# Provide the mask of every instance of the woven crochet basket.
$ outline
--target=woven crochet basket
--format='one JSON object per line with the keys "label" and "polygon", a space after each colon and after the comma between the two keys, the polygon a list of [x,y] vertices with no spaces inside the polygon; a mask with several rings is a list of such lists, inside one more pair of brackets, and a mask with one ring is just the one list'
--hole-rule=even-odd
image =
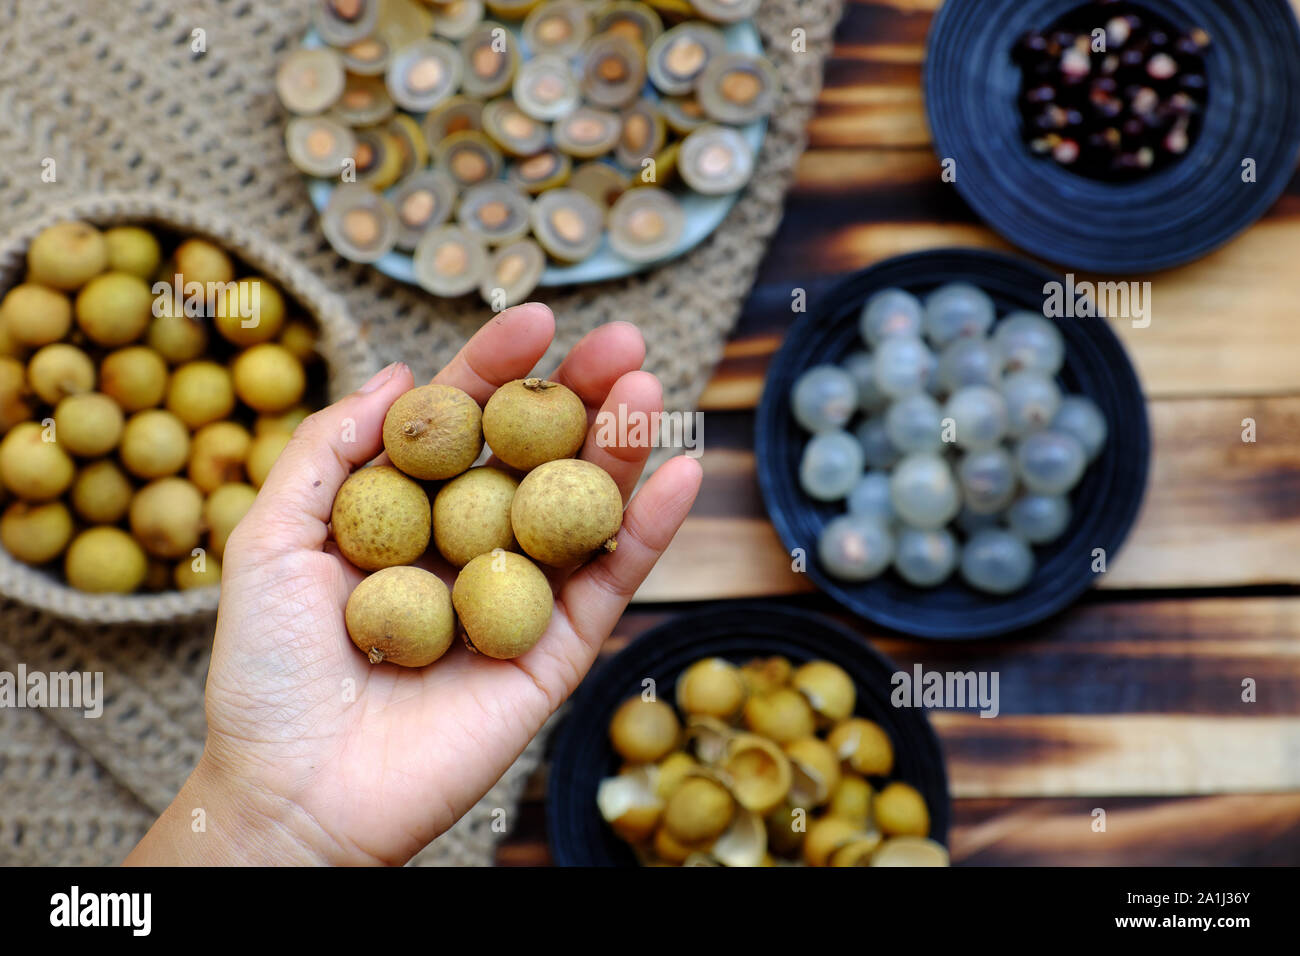
{"label": "woven crochet basket", "polygon": [[[105,227],[125,223],[157,225],[185,235],[203,236],[219,244],[253,270],[271,279],[317,323],[320,330],[318,349],[328,369],[327,391],[331,402],[360,386],[375,371],[376,361],[349,318],[342,301],[309,272],[268,239],[203,206],[144,193],[119,193],[85,197],[57,206],[0,241],[0,296],[23,278],[27,246],[42,229],[56,222],[77,219]],[[214,612],[218,606],[219,587],[145,594],[88,594],[72,588],[48,571],[22,564],[0,548],[0,594],[65,618],[94,623],[159,623],[179,621]]]}

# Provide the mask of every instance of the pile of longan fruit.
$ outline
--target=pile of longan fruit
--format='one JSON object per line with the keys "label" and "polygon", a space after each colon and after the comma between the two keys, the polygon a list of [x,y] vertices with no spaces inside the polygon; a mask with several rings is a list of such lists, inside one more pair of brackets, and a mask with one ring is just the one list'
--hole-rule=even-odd
{"label": "pile of longan fruit", "polygon": [[[33,566],[46,566],[61,559],[67,583],[82,592],[105,593],[190,589],[219,583],[223,548],[297,424],[308,412],[303,395],[318,389],[315,324],[291,314],[282,292],[266,277],[237,277],[237,265],[226,251],[205,238],[173,236],[132,224],[100,229],[83,221],[66,221],[40,231],[28,248],[26,277],[0,299],[0,502],[6,502],[0,521],[0,543],[10,555]],[[155,292],[156,281],[175,289],[178,275],[183,296]]]}

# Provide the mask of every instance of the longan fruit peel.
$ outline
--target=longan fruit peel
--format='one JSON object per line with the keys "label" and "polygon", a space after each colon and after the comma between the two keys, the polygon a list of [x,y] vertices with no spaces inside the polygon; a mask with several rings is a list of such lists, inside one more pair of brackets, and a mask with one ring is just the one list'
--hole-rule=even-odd
{"label": "longan fruit peel", "polygon": [[490,397],[483,411],[483,432],[488,445],[499,459],[517,470],[528,471],[546,462],[573,457],[581,448],[585,440],[588,425],[585,405],[575,393],[562,384],[538,378],[528,378],[505,383]]}
{"label": "longan fruit peel", "polygon": [[350,638],[372,664],[386,662],[407,667],[423,667],[439,659],[450,648],[455,636],[455,616],[448,587],[435,575],[417,567],[399,566],[381,570],[363,579],[354,590],[345,607],[345,621]]}
{"label": "longan fruit peel", "polygon": [[561,459],[541,464],[526,475],[516,491],[511,507],[511,524],[520,547],[533,559],[554,567],[569,567],[580,563],[597,554],[611,552],[617,547],[616,537],[622,523],[623,507],[621,494],[612,477],[599,466],[580,459]]}
{"label": "longan fruit peel", "polygon": [[393,566],[411,564],[423,554],[429,543],[432,520],[430,503],[423,488],[396,468],[386,465],[373,465],[357,470],[345,480],[333,503],[331,525],[336,543],[346,559],[363,570],[374,571]]}
{"label": "longan fruit peel", "polygon": [[432,384],[410,389],[395,400],[386,414],[383,429],[383,442],[390,459],[396,467],[406,474],[421,480],[442,480],[454,477],[468,470],[479,456],[483,446],[482,413],[476,401],[461,389],[446,385]]}
{"label": "longan fruit peel", "polygon": [[459,573],[452,590],[452,602],[460,622],[463,640],[472,652],[496,659],[513,659],[532,649],[546,630],[553,610],[553,597],[549,582],[540,569],[527,558],[514,553],[499,550],[473,558]]}

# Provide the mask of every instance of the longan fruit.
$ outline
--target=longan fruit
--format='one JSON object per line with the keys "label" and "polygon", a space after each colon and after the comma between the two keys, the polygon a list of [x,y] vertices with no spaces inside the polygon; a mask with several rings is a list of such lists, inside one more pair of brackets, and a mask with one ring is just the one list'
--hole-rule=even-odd
{"label": "longan fruit", "polygon": [[235,393],[246,404],[258,412],[271,413],[284,411],[299,402],[305,390],[306,380],[302,365],[286,348],[273,343],[263,343],[252,347],[238,355],[232,366]]}
{"label": "longan fruit", "polygon": [[112,352],[103,359],[100,368],[100,390],[111,398],[127,413],[156,407],[163,401],[168,381],[168,369],[163,357],[154,349],[142,346],[132,346]]}
{"label": "longan fruit", "polygon": [[483,447],[482,413],[476,401],[463,390],[450,385],[430,384],[413,388],[398,396],[386,413],[383,428],[384,447],[394,465],[410,476],[423,480],[441,480],[454,477],[466,471],[478,457]]}
{"label": "longan fruit", "polygon": [[276,460],[290,441],[291,435],[283,432],[268,432],[253,439],[244,466],[250,482],[255,488],[261,488]]}
{"label": "longan fruit", "polygon": [[60,500],[42,504],[14,503],[6,508],[0,520],[0,544],[17,559],[32,565],[44,564],[62,554],[72,537],[74,528],[72,518],[66,506]]}
{"label": "longan fruit", "polygon": [[214,319],[217,330],[226,340],[240,347],[246,347],[271,341],[280,333],[285,317],[285,303],[278,290],[269,280],[258,278],[245,278],[224,289],[216,303]]}
{"label": "longan fruit", "polygon": [[912,786],[899,780],[888,784],[879,792],[874,802],[874,813],[877,825],[886,836],[912,836],[925,837],[929,835],[930,822],[928,809],[923,796]]}
{"label": "longan fruit", "polygon": [[230,535],[252,505],[257,492],[251,485],[240,483],[230,483],[220,487],[210,495],[204,505],[203,513],[206,524],[209,529],[211,549],[218,557],[223,557]]}
{"label": "longan fruit", "polygon": [[177,365],[196,359],[203,355],[207,348],[209,337],[207,329],[204,324],[168,304],[162,313],[153,318],[147,331],[146,344],[170,364]]}
{"label": "longan fruit", "polygon": [[244,464],[252,443],[252,438],[244,427],[235,422],[219,421],[203,426],[193,436],[189,460],[188,477],[203,491],[210,494],[223,484],[242,481],[245,473]]}
{"label": "longan fruit", "polygon": [[19,423],[30,419],[33,411],[27,395],[26,371],[21,362],[13,358],[0,356],[0,434],[7,432],[10,428]]}
{"label": "longan fruit", "polygon": [[153,316],[154,296],[148,284],[137,276],[122,272],[109,272],[92,278],[76,296],[75,311],[78,327],[95,343],[110,347],[121,346],[134,341],[144,334]]}
{"label": "longan fruit", "polygon": [[479,555],[488,553],[496,549],[513,550],[517,548],[510,521],[510,505],[519,482],[500,469],[484,466],[471,469],[448,482],[438,491],[433,504],[434,541],[439,552],[453,565],[460,568]]}
{"label": "longan fruit", "polygon": [[222,366],[210,361],[193,361],[185,364],[174,370],[167,388],[166,407],[188,427],[194,429],[229,416],[234,409],[235,399],[230,372]]}
{"label": "longan fruit", "polygon": [[203,554],[177,563],[173,572],[173,579],[177,589],[183,591],[219,585],[221,576],[221,562],[215,555]]}
{"label": "longan fruit", "polygon": [[19,498],[31,502],[42,502],[57,498],[70,486],[75,475],[75,467],[72,460],[56,441],[45,441],[45,429],[36,422],[23,422],[12,428],[0,443],[0,477],[7,488]]}
{"label": "longan fruit", "polygon": [[421,556],[428,546],[432,523],[430,502],[422,486],[390,465],[373,465],[354,472],[344,481],[335,498],[331,513],[331,525],[334,538],[343,557],[361,569],[371,571],[393,566],[411,564]]}
{"label": "longan fruit", "polygon": [[131,474],[144,479],[154,479],[176,474],[184,465],[189,455],[190,437],[185,425],[173,413],[159,409],[149,409],[134,414],[127,420],[120,442],[119,454],[123,464]]}
{"label": "longan fruit", "polygon": [[107,454],[116,447],[124,429],[124,417],[121,407],[108,396],[98,392],[90,392],[65,397],[55,408],[54,417],[57,441],[69,452],[80,457],[97,457]]}
{"label": "longan fruit", "polygon": [[286,323],[279,337],[279,343],[305,365],[316,357],[317,335],[315,327],[310,323],[301,319],[295,319]]}
{"label": "longan fruit", "polygon": [[638,695],[627,699],[618,707],[611,719],[608,730],[611,743],[618,754],[632,763],[651,763],[662,759],[676,747],[681,737],[681,725],[675,712],[669,704],[658,700],[647,700]]}
{"label": "longan fruit", "polygon": [[127,514],[134,491],[133,487],[128,477],[114,461],[106,458],[92,463],[83,468],[74,481],[71,491],[71,503],[78,516],[92,524],[115,524]]}
{"label": "longan fruit", "polygon": [[353,591],[345,606],[345,623],[351,640],[374,664],[385,662],[407,667],[423,667],[439,659],[450,647],[454,639],[456,620],[448,587],[435,575],[418,567],[398,566],[380,570],[362,580]]}
{"label": "longan fruit", "polygon": [[485,405],[482,420],[484,437],[495,455],[509,466],[520,471],[528,471],[544,463],[574,456],[582,447],[588,430],[587,411],[582,399],[564,385],[538,378],[528,378],[507,383],[496,390]]}
{"label": "longan fruit", "polygon": [[623,515],[623,502],[619,488],[611,476],[598,465],[580,459],[562,458],[538,465],[523,478],[511,503],[511,524],[520,547],[532,558],[546,565],[562,567],[578,564],[597,554],[614,550]]}
{"label": "longan fruit", "polygon": [[202,493],[188,480],[177,477],[166,477],[152,482],[139,490],[132,499],[129,510],[129,522],[132,533],[150,555],[157,557],[174,559],[188,554],[198,545],[203,527],[204,503]]}
{"label": "longan fruit", "polygon": [[65,396],[94,391],[96,375],[94,363],[86,353],[74,346],[64,343],[53,343],[38,350],[29,361],[27,369],[27,378],[30,389],[47,405],[56,406]]}
{"label": "longan fruit", "polygon": [[527,558],[514,552],[498,551],[472,558],[458,574],[452,590],[452,602],[461,623],[462,635],[467,646],[476,653],[496,659],[513,659],[531,650],[546,631],[553,609],[553,596],[550,584],[543,572]]}
{"label": "longan fruit", "polygon": [[100,526],[83,531],[71,543],[65,556],[65,575],[70,585],[79,590],[92,593],[129,593],[138,589],[145,580],[148,570],[148,560],[140,544],[124,531],[113,526]]}
{"label": "longan fruit", "polygon": [[254,423],[253,432],[255,436],[261,436],[269,433],[280,432],[291,435],[312,412],[308,407],[299,405],[279,414],[267,414],[259,415]]}
{"label": "longan fruit", "polygon": [[172,256],[175,272],[181,274],[184,283],[197,282],[206,286],[209,283],[228,283],[234,280],[234,268],[230,258],[221,248],[206,240],[193,238],[183,241]]}
{"label": "longan fruit", "polygon": [[85,222],[69,221],[48,227],[35,237],[27,251],[28,280],[65,291],[77,289],[107,268],[108,260],[107,242],[99,230]]}
{"label": "longan fruit", "polygon": [[67,335],[72,323],[72,304],[64,293],[37,284],[28,282],[15,286],[6,293],[0,305],[0,321],[17,344],[30,347],[37,347],[61,340]]}
{"label": "longan fruit", "polygon": [[147,230],[134,226],[119,226],[108,229],[103,235],[107,246],[108,266],[110,270],[128,273],[147,280],[154,276],[161,262],[161,251],[156,238]]}

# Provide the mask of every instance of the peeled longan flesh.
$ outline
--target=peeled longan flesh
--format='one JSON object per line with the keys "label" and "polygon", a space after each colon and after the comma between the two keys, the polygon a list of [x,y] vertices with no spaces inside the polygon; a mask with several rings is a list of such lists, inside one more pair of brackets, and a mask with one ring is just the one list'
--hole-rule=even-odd
{"label": "peeled longan flesh", "polygon": [[194,435],[192,440],[187,474],[191,481],[205,493],[211,493],[224,484],[241,481],[245,474],[244,464],[252,443],[252,438],[244,427],[235,422],[221,421],[202,426]]}
{"label": "peeled longan flesh", "polygon": [[80,457],[97,457],[107,454],[117,446],[124,429],[124,417],[120,406],[106,395],[96,391],[65,397],[54,410],[54,418],[57,441],[67,451]]}
{"label": "peeled longan flesh", "polygon": [[649,763],[662,759],[676,747],[680,738],[681,727],[674,709],[665,702],[636,696],[624,701],[615,712],[610,722],[609,731],[610,740],[616,752],[625,759],[634,763]]}
{"label": "peeled longan flesh", "polygon": [[129,472],[139,478],[152,479],[177,474],[185,464],[189,456],[190,436],[184,424],[173,413],[159,409],[150,409],[133,414],[127,421],[119,445],[119,455],[123,464]]}
{"label": "peeled longan flesh", "polygon": [[132,534],[152,556],[172,559],[187,555],[199,544],[204,522],[204,499],[199,489],[183,478],[169,477],[152,482],[139,490],[132,499],[129,511],[129,522]]}
{"label": "peeled longan flesh", "polygon": [[147,230],[134,226],[119,226],[108,229],[104,234],[107,249],[108,269],[128,273],[149,281],[156,274],[161,261],[161,252],[156,238]]}
{"label": "peeled longan flesh", "polygon": [[226,288],[216,303],[214,322],[219,333],[228,341],[240,347],[247,347],[275,339],[283,327],[285,315],[285,303],[278,290],[269,280],[258,278],[244,278]]}
{"label": "peeled longan flesh", "polygon": [[166,398],[166,408],[180,419],[191,430],[230,416],[235,406],[235,396],[230,372],[218,363],[207,361],[193,361],[175,369],[168,384]]}
{"label": "peeled longan flesh", "polygon": [[185,315],[174,306],[168,306],[168,311],[153,318],[147,330],[146,341],[149,348],[155,351],[168,362],[174,365],[197,359],[206,352],[209,336],[206,326],[197,320]]}
{"label": "peeled longan flesh", "polygon": [[62,554],[72,537],[74,528],[72,518],[66,506],[60,500],[42,504],[14,503],[8,506],[0,518],[0,545],[16,558],[29,564],[38,565],[52,560]]}
{"label": "peeled longan flesh", "polygon": [[534,647],[547,628],[553,607],[552,590],[544,574],[528,559],[512,552],[498,551],[473,558],[460,572],[452,589],[452,600],[461,624],[465,642],[473,651],[494,659],[509,659],[518,657]]}
{"label": "peeled longan flesh", "polygon": [[497,457],[511,467],[523,471],[528,471],[548,461],[573,457],[582,448],[587,432],[587,417],[585,405],[576,394],[562,384],[534,378],[509,382],[500,387],[487,402],[483,414],[483,431],[487,443]]}
{"label": "peeled longan flesh", "polygon": [[104,346],[113,347],[127,344],[141,337],[148,327],[153,316],[154,296],[147,282],[137,276],[122,272],[108,272],[91,279],[78,293],[75,303],[75,313],[78,326],[92,341]]}
{"label": "peeled longan flesh", "polygon": [[245,464],[245,469],[250,482],[256,488],[260,489],[275,462],[286,447],[291,437],[289,433],[273,431],[261,434],[254,438],[250,446]]}
{"label": "peeled longan flesh", "polygon": [[250,485],[242,483],[230,483],[220,487],[209,496],[204,505],[203,511],[204,521],[210,532],[211,551],[219,557],[223,557],[230,535],[252,505],[256,496],[256,490]]}
{"label": "peeled longan flesh", "polygon": [[62,292],[30,282],[15,286],[6,293],[0,305],[0,324],[4,325],[15,342],[28,347],[37,347],[58,341],[66,336],[72,324],[72,304]]}
{"label": "peeled longan flesh", "polygon": [[126,475],[112,459],[102,459],[84,467],[74,481],[71,491],[71,501],[76,514],[91,524],[115,524],[127,514],[134,491],[133,486]]}
{"label": "peeled longan flesh", "polygon": [[352,641],[374,663],[386,662],[407,667],[423,667],[439,659],[451,646],[455,633],[455,616],[448,587],[435,575],[417,567],[396,566],[377,571],[361,581],[350,596],[345,609],[345,622]]}
{"label": "peeled longan flesh", "polygon": [[77,289],[108,267],[108,246],[103,234],[93,226],[79,221],[69,221],[50,226],[35,237],[27,251],[28,280],[66,291]]}
{"label": "peeled longan flesh", "polygon": [[111,398],[127,413],[159,406],[163,400],[168,382],[168,368],[162,356],[154,349],[142,346],[132,346],[112,352],[103,359],[100,368],[100,390]]}
{"label": "peeled longan flesh", "polygon": [[298,403],[302,398],[306,385],[305,373],[301,364],[288,350],[273,342],[252,346],[237,357],[232,366],[234,389],[238,398],[258,412],[269,413],[281,412]]}
{"label": "peeled longan flesh", "polygon": [[183,283],[197,282],[205,286],[209,283],[228,283],[234,280],[234,268],[230,258],[221,248],[204,239],[191,238],[182,242],[173,255],[172,264],[174,271],[182,276]]}
{"label": "peeled longan flesh", "polygon": [[144,550],[129,534],[116,527],[102,526],[83,531],[69,545],[64,561],[65,575],[70,585],[79,590],[94,593],[129,593],[136,590],[144,583],[149,566]]}
{"label": "peeled longan flesh", "polygon": [[393,464],[407,474],[422,480],[442,480],[464,473],[479,456],[483,446],[482,413],[474,399],[462,390],[449,385],[431,384],[411,389],[399,396],[389,409],[384,420],[383,435],[384,446]]}
{"label": "peeled longan flesh", "polygon": [[20,361],[9,357],[0,356],[0,435],[6,432],[13,426],[31,418],[33,410],[27,396],[26,370]]}
{"label": "peeled longan flesh", "polygon": [[221,563],[215,555],[201,554],[176,563],[172,576],[176,589],[183,591],[219,585],[221,576]]}
{"label": "peeled longan flesh", "polygon": [[423,554],[429,543],[431,528],[431,507],[424,489],[397,469],[386,464],[364,467],[350,475],[343,483],[333,503],[331,522],[334,538],[343,556],[359,568],[372,571],[413,562]]}
{"label": "peeled longan flesh", "polygon": [[512,550],[517,547],[510,522],[510,507],[518,482],[511,476],[497,469],[484,466],[471,469],[450,481],[439,490],[433,502],[433,537],[439,551],[453,566],[462,567],[473,558],[497,549]]}
{"label": "peeled longan flesh", "polygon": [[24,422],[13,427],[0,442],[0,478],[7,489],[19,498],[31,502],[42,502],[57,498],[71,485],[75,472],[73,461],[55,441],[45,441],[46,430],[36,422]]}
{"label": "peeled longan flesh", "polygon": [[515,494],[511,509],[511,522],[518,544],[528,555],[545,564],[560,567],[575,565],[600,552],[613,551],[622,521],[623,507],[621,494],[615,481],[600,466],[578,459],[562,459],[541,464],[525,476]]}
{"label": "peeled longan flesh", "polygon": [[43,347],[32,356],[27,366],[27,378],[30,389],[46,404],[54,406],[63,398],[69,395],[92,391],[95,387],[95,365],[86,353],[74,346],[64,343],[54,343]]}

